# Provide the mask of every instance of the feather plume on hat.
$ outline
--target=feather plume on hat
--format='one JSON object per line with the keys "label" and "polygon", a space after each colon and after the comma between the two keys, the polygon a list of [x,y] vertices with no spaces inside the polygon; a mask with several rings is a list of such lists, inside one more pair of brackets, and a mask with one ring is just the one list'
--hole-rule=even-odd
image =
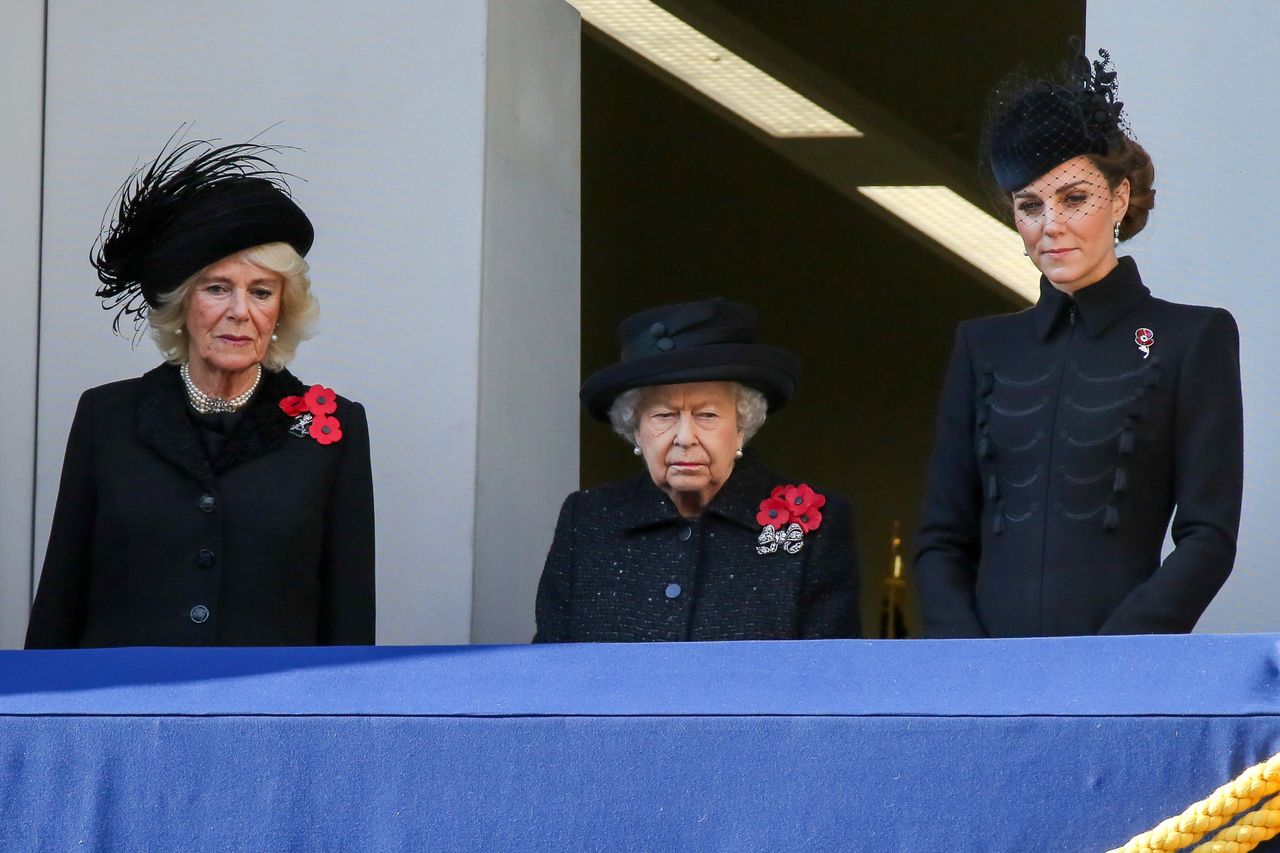
{"label": "feather plume on hat", "polygon": [[102,286],[95,291],[105,310],[116,311],[112,329],[119,335],[122,318],[132,317],[137,335],[143,330],[149,309],[159,305],[162,296],[208,265],[241,250],[272,242],[287,242],[305,256],[315,237],[311,222],[292,199],[284,174],[275,168],[265,155],[279,152],[281,148],[251,142],[217,146],[210,140],[194,140],[176,143],[176,132],[153,161],[133,171],[113,200],[114,215],[103,228],[89,255]]}

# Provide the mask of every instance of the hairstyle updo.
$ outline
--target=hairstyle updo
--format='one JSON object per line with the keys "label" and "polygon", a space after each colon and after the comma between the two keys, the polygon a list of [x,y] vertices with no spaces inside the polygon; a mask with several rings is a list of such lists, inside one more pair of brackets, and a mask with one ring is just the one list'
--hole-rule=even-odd
{"label": "hairstyle updo", "polygon": [[1127,210],[1120,223],[1119,240],[1128,240],[1143,230],[1154,207],[1156,191],[1154,187],[1155,171],[1152,158],[1140,144],[1125,134],[1121,142],[1111,154],[1087,154],[1088,159],[1106,178],[1109,187],[1113,192],[1125,178],[1129,183],[1129,198]]}

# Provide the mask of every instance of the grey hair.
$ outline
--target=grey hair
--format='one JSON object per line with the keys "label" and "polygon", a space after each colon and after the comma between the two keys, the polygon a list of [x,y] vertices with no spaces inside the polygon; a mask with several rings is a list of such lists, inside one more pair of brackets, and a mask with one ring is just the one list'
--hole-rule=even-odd
{"label": "grey hair", "polygon": [[[245,249],[231,256],[280,275],[284,283],[278,325],[262,362],[265,369],[279,371],[292,361],[301,342],[311,336],[319,313],[318,301],[310,290],[309,265],[290,244],[277,242]],[[190,337],[185,328],[189,297],[195,284],[209,267],[205,267],[172,290],[159,296],[160,306],[148,311],[148,322],[153,330],[152,335],[168,363],[178,365],[188,362]]]}
{"label": "grey hair", "polygon": [[[748,443],[766,420],[768,408],[767,399],[762,392],[736,382],[731,382],[735,396],[738,425],[743,434],[743,444]],[[629,443],[634,443],[639,424],[639,404],[644,388],[633,388],[621,393],[610,406],[609,417],[613,430]]]}

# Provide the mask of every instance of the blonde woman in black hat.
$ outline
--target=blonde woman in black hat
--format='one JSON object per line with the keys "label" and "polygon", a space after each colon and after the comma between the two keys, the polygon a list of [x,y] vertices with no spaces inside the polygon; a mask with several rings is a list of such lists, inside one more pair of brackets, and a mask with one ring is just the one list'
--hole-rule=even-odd
{"label": "blonde woman in black hat", "polygon": [[632,479],[574,493],[564,503],[537,595],[537,642],[779,639],[855,637],[859,634],[858,583],[849,504],[845,498],[772,473],[745,449],[768,412],[780,408],[793,393],[800,365],[790,352],[755,343],[756,312],[744,305],[714,300],[656,308],[628,318],[619,327],[623,361],[591,376],[581,388],[580,399],[595,419],[608,420],[641,459],[645,471]]}
{"label": "blonde woman in black hat", "polygon": [[[915,565],[926,631],[933,636],[960,637],[1189,632],[1233,568],[1242,490],[1242,410],[1236,322],[1226,310],[1166,302],[1151,295],[1131,257],[1117,257],[1116,246],[1142,229],[1154,204],[1152,159],[1126,132],[1107,55],[1092,63],[1078,53],[1064,78],[1026,83],[997,93],[987,131],[987,159],[1030,260],[1042,271],[1040,301],[1025,312],[961,323],[941,402],[930,483]],[[1160,553],[1171,519],[1174,550],[1162,561]]]}
{"label": "blonde woman in black hat", "polygon": [[164,152],[123,187],[120,207],[94,255],[105,307],[150,328],[167,362],[141,377],[90,389],[82,396],[71,428],[49,543],[27,634],[27,648],[141,645],[269,645],[368,644],[374,641],[373,505],[367,425],[362,407],[321,385],[306,386],[285,369],[317,313],[304,258],[313,240],[312,226],[258,146],[190,142]]}

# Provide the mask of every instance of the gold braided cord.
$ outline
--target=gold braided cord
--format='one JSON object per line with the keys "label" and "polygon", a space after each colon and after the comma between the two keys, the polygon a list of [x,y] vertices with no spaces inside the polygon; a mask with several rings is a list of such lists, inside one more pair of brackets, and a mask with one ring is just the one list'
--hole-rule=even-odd
{"label": "gold braided cord", "polygon": [[[1217,789],[1209,797],[1190,806],[1179,815],[1165,820],[1153,829],[1136,836],[1122,847],[1114,849],[1108,853],[1167,853],[1180,850],[1197,842],[1204,836],[1231,822],[1235,817],[1250,810],[1264,798],[1280,791],[1280,752],[1267,760],[1248,769],[1235,779]],[[1271,833],[1252,842],[1234,840],[1235,836],[1219,833],[1223,836],[1222,847],[1202,846],[1205,850],[1235,853],[1252,850],[1256,844],[1277,833],[1269,827],[1261,827],[1262,831]],[[1268,816],[1260,819],[1268,821],[1273,810],[1280,807],[1273,798],[1258,814]],[[1242,820],[1242,838],[1256,828]],[[1217,836],[1208,845],[1219,844]]]}
{"label": "gold braided cord", "polygon": [[1257,809],[1242,816],[1236,823],[1221,830],[1211,840],[1196,847],[1191,853],[1246,853],[1253,850],[1256,846],[1280,833],[1280,796],[1273,796]]}

